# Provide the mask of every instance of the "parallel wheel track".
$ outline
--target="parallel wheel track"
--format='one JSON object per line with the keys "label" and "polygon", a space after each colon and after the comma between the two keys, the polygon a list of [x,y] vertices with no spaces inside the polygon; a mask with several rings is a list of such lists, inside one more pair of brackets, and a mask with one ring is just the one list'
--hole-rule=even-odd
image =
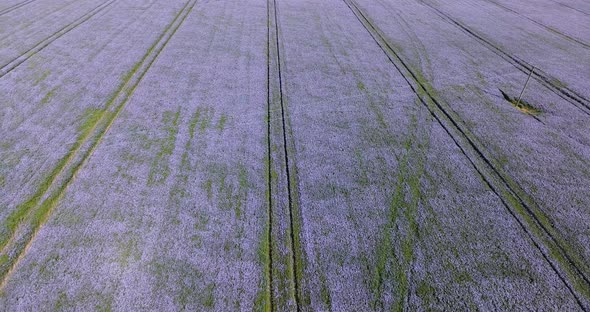
{"label": "parallel wheel track", "polygon": [[[470,162],[488,186],[498,197],[508,211],[531,239],[533,243],[558,276],[564,283],[582,309],[587,311],[584,301],[574,289],[580,291],[586,298],[590,292],[590,281],[586,275],[587,269],[583,262],[570,246],[564,247],[565,242],[552,227],[551,222],[542,222],[547,218],[533,200],[526,195],[519,185],[515,183],[505,174],[498,169],[493,158],[486,156],[484,150],[471,133],[461,124],[447,105],[440,102],[431,93],[420,81],[417,76],[388,42],[379,30],[353,0],[343,0],[359,21],[369,33],[423,104],[447,133]],[[566,278],[555,262],[559,263],[565,272]]]}
{"label": "parallel wheel track", "polygon": [[[285,156],[280,155],[276,158],[282,157],[283,159],[276,159],[274,161],[279,162],[278,169],[284,164],[286,190],[287,194],[288,223],[290,258],[292,265],[292,269],[289,277],[293,285],[293,292],[295,310],[300,312],[301,308],[300,287],[297,274],[299,268],[297,267],[298,250],[295,242],[297,238],[295,232],[294,217],[294,205],[292,179],[293,171],[290,167],[291,160],[289,152],[287,135],[288,132],[286,110],[283,94],[283,83],[281,69],[281,59],[278,17],[276,0],[267,0],[268,14],[268,88],[269,86],[268,95],[268,151],[270,191],[272,184],[272,176],[270,172],[273,169],[273,137],[278,137],[279,142],[274,142],[282,147],[280,153]],[[274,132],[271,125],[275,118],[280,118],[280,129],[274,129],[279,132],[283,135],[279,135]],[[272,253],[274,240],[270,231],[268,239],[270,247],[269,250],[270,254],[268,258],[272,260]],[[273,211],[272,207],[277,204],[270,201],[269,220],[272,229],[272,214],[278,211]],[[271,311],[282,308],[271,300]],[[274,115],[271,106],[279,106],[275,109],[281,113]],[[272,90],[273,85],[277,87],[277,90]],[[271,296],[272,298],[272,283],[271,286]],[[272,278],[272,266],[270,273]],[[272,193],[269,198],[272,199]]]}
{"label": "parallel wheel track", "polygon": [[509,12],[513,13],[534,23],[542,27],[551,32],[558,34],[571,41],[581,45],[586,48],[590,48],[589,44],[562,32],[552,27],[548,26],[521,13],[515,10],[505,6],[493,0],[483,0],[493,4]]}
{"label": "parallel wheel track", "polygon": [[[428,3],[423,0],[417,0],[432,9],[437,14],[474,38],[487,48],[507,61],[524,73],[528,75],[534,67],[532,65],[520,58],[510,54],[494,44],[465,25],[446,13]],[[565,86],[560,86],[554,82],[558,80],[536,67],[531,78],[533,78],[540,83],[569,103],[573,105],[584,113],[590,116],[590,100],[573,90]]]}
{"label": "parallel wheel track", "polygon": [[118,0],[107,0],[71,23],[65,26],[48,37],[39,42],[21,55],[17,57],[5,64],[0,69],[0,78],[6,75],[30,58],[45,48],[58,39],[85,22],[111,5]]}
{"label": "parallel wheel track", "polygon": [[267,237],[268,264],[266,270],[268,286],[267,292],[268,302],[268,311],[274,311],[273,293],[272,288],[273,290],[273,251],[272,253],[273,243],[272,235],[273,229],[272,225],[273,223],[273,205],[272,194],[273,190],[272,185],[272,158],[271,129],[271,125],[270,121],[271,115],[271,103],[272,99],[271,90],[271,68],[270,55],[272,38],[271,35],[271,11],[270,0],[268,0],[267,5],[267,89],[267,154],[268,174],[267,178],[268,186],[267,228],[266,239]]}
{"label": "parallel wheel track", "polygon": [[[45,20],[43,19],[50,17],[55,17],[54,14],[58,14],[64,10],[78,5],[78,1],[79,2],[84,0],[65,0],[70,2],[60,3],[60,6],[52,6],[50,10],[43,11],[43,16],[39,18],[33,20],[35,21],[30,24],[37,25],[40,23],[44,25]],[[0,37],[0,45],[4,44],[4,42],[10,39],[15,37],[15,33],[10,32],[12,33],[4,34]],[[24,28],[28,29],[29,27]]]}
{"label": "parallel wheel track", "polygon": [[4,15],[13,11],[17,9],[33,2],[37,0],[27,0],[13,5],[0,11],[0,16]]}
{"label": "parallel wheel track", "polygon": [[150,48],[144,56],[130,72],[118,89],[107,103],[103,114],[94,122],[88,135],[84,136],[79,145],[66,156],[64,165],[55,170],[55,176],[51,179],[50,184],[42,193],[36,201],[33,206],[19,222],[17,228],[3,247],[0,253],[0,259],[4,259],[0,263],[0,290],[4,288],[13,271],[26,254],[37,234],[49,218],[53,210],[69,186],[74,181],[77,174],[96,149],[99,144],[129,100],[137,87],[162,51],[183,23],[196,4],[197,0],[189,0],[183,7]]}
{"label": "parallel wheel track", "polygon": [[582,10],[561,2],[553,0],[550,0],[550,1],[562,6],[579,12],[589,17],[590,13],[586,12]]}

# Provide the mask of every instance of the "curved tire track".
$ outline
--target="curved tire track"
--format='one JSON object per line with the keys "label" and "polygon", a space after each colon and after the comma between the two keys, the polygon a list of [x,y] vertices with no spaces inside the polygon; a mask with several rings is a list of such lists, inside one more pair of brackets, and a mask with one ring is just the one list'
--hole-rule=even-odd
{"label": "curved tire track", "polygon": [[488,186],[499,198],[507,210],[511,214],[565,285],[570,291],[582,309],[587,310],[588,299],[590,298],[590,284],[587,265],[572,248],[558,233],[549,219],[519,185],[513,181],[508,175],[502,172],[494,159],[488,156],[483,147],[467,129],[447,104],[439,101],[428,88],[420,80],[414,72],[387,41],[381,32],[353,0],[343,0],[400,73],[423,104],[453,140]]}
{"label": "curved tire track", "polygon": [[131,97],[140,82],[162,51],[192,10],[198,0],[189,0],[162,33],[140,61],[130,71],[120,86],[107,103],[104,111],[91,127],[90,131],[83,139],[79,146],[68,155],[67,154],[64,165],[55,169],[50,184],[37,200],[34,205],[19,222],[16,230],[0,253],[0,290],[4,288],[6,283],[20,261],[26,254],[38,232],[47,221],[56,205],[64,194],[66,189],[75,179],[76,175],[95,150]]}

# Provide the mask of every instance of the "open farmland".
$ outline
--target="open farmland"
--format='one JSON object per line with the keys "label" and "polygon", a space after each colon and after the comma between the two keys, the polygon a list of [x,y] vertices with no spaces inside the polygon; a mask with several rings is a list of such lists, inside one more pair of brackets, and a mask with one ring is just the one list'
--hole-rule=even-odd
{"label": "open farmland", "polygon": [[467,311],[590,311],[590,2],[577,0],[0,0],[0,311]]}

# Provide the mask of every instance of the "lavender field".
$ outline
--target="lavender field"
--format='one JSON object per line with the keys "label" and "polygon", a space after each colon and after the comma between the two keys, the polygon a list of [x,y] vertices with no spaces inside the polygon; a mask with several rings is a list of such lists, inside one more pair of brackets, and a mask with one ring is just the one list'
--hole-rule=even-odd
{"label": "lavender field", "polygon": [[581,0],[0,0],[0,311],[590,311],[590,2]]}

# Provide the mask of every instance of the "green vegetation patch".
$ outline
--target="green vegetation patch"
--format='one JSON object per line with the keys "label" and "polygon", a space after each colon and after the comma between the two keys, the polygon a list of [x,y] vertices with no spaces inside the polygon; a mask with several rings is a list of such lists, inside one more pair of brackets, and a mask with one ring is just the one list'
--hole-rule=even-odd
{"label": "green vegetation patch", "polygon": [[236,219],[240,219],[242,215],[242,209],[248,195],[250,184],[246,168],[241,162],[236,166],[237,172],[233,170],[225,163],[210,163],[207,167],[207,177],[210,178],[203,183],[203,187],[207,193],[208,199],[216,199],[220,208],[224,210],[234,210]]}
{"label": "green vegetation patch", "polygon": [[271,312],[271,275],[270,250],[271,246],[269,244],[270,227],[267,222],[264,229],[261,233],[259,241],[257,253],[258,253],[258,260],[262,269],[262,278],[259,284],[257,293],[254,302],[254,311],[259,312]]}
{"label": "green vegetation patch", "polygon": [[36,78],[33,84],[33,86],[36,86],[47,78],[51,73],[51,71],[49,70],[45,70],[40,76]]}
{"label": "green vegetation patch", "polygon": [[219,120],[217,125],[217,129],[221,132],[224,130],[227,122],[227,116],[224,112],[224,114],[222,114]]}
{"label": "green vegetation patch", "polygon": [[55,87],[46,93],[46,94],[41,100],[40,104],[46,104],[54,97],[56,90],[57,92],[58,87]]}
{"label": "green vegetation patch", "polygon": [[[376,263],[371,281],[371,289],[373,293],[372,307],[379,310],[385,308],[382,299],[382,294],[388,280],[393,280],[396,294],[391,310],[400,311],[404,309],[405,299],[409,296],[410,282],[409,272],[414,256],[415,237],[418,235],[417,210],[420,202],[421,194],[420,181],[424,173],[426,153],[424,152],[428,147],[428,132],[421,137],[417,138],[415,133],[416,129],[416,118],[412,118],[411,132],[404,144],[405,153],[399,164],[395,189],[390,205],[388,222],[383,231],[384,235],[376,250]],[[396,234],[395,241],[392,235]]]}
{"label": "green vegetation patch", "polygon": [[159,140],[160,149],[152,163],[148,177],[147,184],[150,185],[161,184],[167,179],[170,174],[169,158],[173,153],[176,143],[176,137],[178,133],[178,125],[180,114],[180,107],[176,113],[169,111],[165,112],[163,116],[162,121],[165,126],[165,131],[167,135],[163,138]]}

